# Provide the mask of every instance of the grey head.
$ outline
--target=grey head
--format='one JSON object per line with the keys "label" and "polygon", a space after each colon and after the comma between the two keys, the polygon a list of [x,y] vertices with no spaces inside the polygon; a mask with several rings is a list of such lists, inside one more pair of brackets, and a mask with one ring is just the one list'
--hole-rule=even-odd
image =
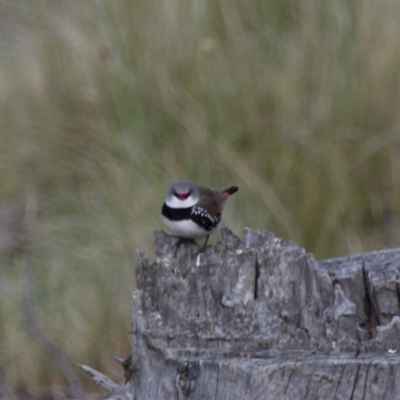
{"label": "grey head", "polygon": [[187,180],[176,180],[172,182],[172,183],[167,194],[166,201],[167,204],[174,207],[188,207],[194,204],[198,201],[200,196],[200,192],[199,187],[195,185],[191,182]]}

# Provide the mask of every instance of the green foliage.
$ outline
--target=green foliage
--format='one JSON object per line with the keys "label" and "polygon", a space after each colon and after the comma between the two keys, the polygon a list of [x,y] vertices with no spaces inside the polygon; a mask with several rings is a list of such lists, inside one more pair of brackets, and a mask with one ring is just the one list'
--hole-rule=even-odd
{"label": "green foliage", "polygon": [[233,1],[108,1],[72,2],[40,1],[4,4],[9,20],[16,21],[13,35],[4,40],[0,65],[0,194],[3,205],[18,207],[31,244],[5,250],[0,273],[1,284],[8,290],[0,290],[0,363],[7,364],[7,377],[14,385],[22,379],[34,390],[49,384],[53,368],[35,342],[23,331],[21,312],[24,253],[33,252],[36,281],[35,313],[42,328],[72,359],[121,376],[107,354],[130,352],[130,294],[134,286],[134,249],[139,248],[152,255],[152,232],[162,227],[159,212],[170,181],[181,176],[217,188],[237,184],[241,190],[228,203],[223,221],[239,235],[245,226],[272,230],[277,236],[296,241],[320,258],[397,245],[398,151],[400,52],[398,44],[400,5],[368,1]]}

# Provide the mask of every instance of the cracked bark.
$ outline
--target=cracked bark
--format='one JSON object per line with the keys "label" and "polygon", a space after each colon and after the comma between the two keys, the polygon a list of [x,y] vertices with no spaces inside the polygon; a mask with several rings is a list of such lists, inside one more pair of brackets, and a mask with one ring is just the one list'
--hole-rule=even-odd
{"label": "cracked bark", "polygon": [[142,252],[137,253],[137,288],[133,296],[132,316],[133,326],[132,357],[136,370],[130,382],[136,400],[181,399],[195,400],[292,399],[299,400],[311,398],[354,399],[380,398],[400,399],[400,310],[399,299],[400,249],[379,251],[317,262],[314,257],[294,243],[275,238],[271,232],[245,228],[242,240],[223,227],[220,242],[195,258],[196,246],[182,246],[176,255],[171,249],[175,239],[162,232],[155,232],[156,261],[149,261]]}

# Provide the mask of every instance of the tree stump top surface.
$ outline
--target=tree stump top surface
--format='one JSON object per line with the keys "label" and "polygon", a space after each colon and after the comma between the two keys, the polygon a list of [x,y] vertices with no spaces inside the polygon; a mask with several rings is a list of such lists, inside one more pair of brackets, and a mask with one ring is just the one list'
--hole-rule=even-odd
{"label": "tree stump top surface", "polygon": [[196,256],[197,245],[184,245],[175,253],[173,246],[177,239],[159,231],[155,233],[156,260],[150,262],[141,251],[137,253],[137,288],[133,296],[133,359],[140,367],[135,379],[136,390],[147,399],[208,399],[285,398],[290,399],[323,398],[400,398],[400,316],[399,295],[400,249],[385,250],[319,261],[296,244],[275,237],[271,232],[245,228],[241,239],[223,227],[220,242]]}

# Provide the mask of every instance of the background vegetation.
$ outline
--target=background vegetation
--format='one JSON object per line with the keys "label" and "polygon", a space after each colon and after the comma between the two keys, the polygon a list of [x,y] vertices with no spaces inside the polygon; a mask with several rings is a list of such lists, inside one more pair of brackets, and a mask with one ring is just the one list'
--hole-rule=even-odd
{"label": "background vegetation", "polygon": [[152,230],[162,228],[159,213],[168,186],[173,178],[182,177],[217,188],[237,184],[241,190],[228,203],[223,221],[239,235],[245,226],[272,230],[277,236],[296,241],[320,258],[399,245],[398,232],[400,101],[400,5],[399,1],[355,0],[258,0],[78,1],[2,1],[0,7],[0,361],[7,386],[33,394],[55,390],[63,381],[52,362],[24,329],[22,307],[24,270],[28,261],[33,264],[36,288],[32,309],[42,330],[75,362],[87,363],[121,381],[121,372],[111,359],[110,354],[128,355],[130,348],[130,296],[135,284],[135,248],[153,255]]}

